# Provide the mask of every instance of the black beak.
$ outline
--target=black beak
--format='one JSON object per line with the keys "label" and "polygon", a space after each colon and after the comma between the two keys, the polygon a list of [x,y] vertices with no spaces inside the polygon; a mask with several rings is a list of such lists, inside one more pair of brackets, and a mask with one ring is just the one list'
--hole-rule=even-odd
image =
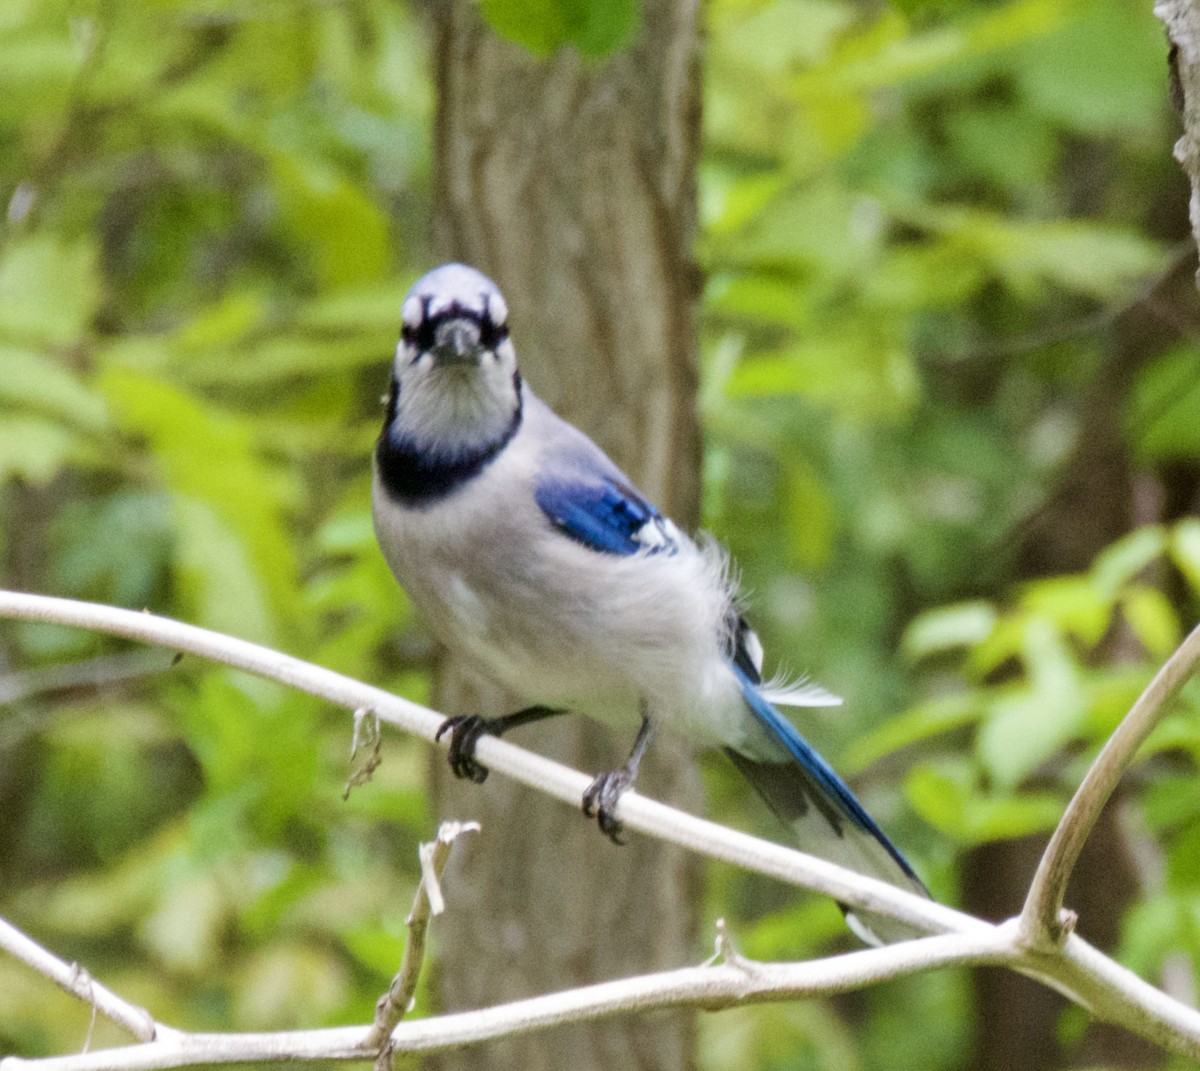
{"label": "black beak", "polygon": [[445,321],[437,326],[432,352],[440,365],[477,365],[483,352],[479,325],[467,318],[453,318]]}

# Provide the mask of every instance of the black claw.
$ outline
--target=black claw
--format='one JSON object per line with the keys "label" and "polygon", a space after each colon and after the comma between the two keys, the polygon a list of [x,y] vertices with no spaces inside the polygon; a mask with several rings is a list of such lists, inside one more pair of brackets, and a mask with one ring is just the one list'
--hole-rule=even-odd
{"label": "black claw", "polygon": [[477,784],[485,782],[489,771],[474,759],[475,748],[480,738],[485,735],[501,736],[509,730],[564,713],[561,709],[542,706],[532,706],[502,717],[486,718],[476,715],[455,716],[445,719],[434,736],[437,742],[447,732],[451,733],[448,755],[450,766],[456,777],[468,779]]}
{"label": "black claw", "polygon": [[480,737],[494,731],[496,726],[494,721],[477,715],[467,715],[448,718],[442,723],[435,735],[436,742],[448,731],[452,734],[448,752],[449,764],[456,777],[468,779],[477,784],[483,783],[490,772],[475,760],[474,751]]}
{"label": "black claw", "polygon": [[615,810],[620,797],[632,786],[634,778],[630,771],[624,768],[615,770],[599,774],[584,793],[582,799],[582,809],[585,816],[596,818],[601,831],[615,843],[622,846],[625,842],[620,836],[624,826],[615,818]]}

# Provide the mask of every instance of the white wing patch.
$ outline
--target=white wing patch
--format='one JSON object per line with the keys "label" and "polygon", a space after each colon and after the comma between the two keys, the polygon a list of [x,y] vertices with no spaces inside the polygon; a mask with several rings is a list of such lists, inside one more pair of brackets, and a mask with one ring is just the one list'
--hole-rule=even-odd
{"label": "white wing patch", "polygon": [[650,550],[662,550],[673,551],[678,549],[681,539],[678,529],[669,519],[661,516],[654,516],[639,528],[632,536],[633,541]]}
{"label": "white wing patch", "polygon": [[[793,707],[827,707],[838,706],[843,703],[842,698],[832,693],[804,676],[795,681],[789,682],[785,679],[777,678],[760,686],[759,691],[769,702],[778,706]],[[761,654],[761,646],[758,649]]]}
{"label": "white wing patch", "polygon": [[742,648],[757,672],[761,676],[764,659],[764,649],[756,633],[747,626],[741,630],[740,640]]}

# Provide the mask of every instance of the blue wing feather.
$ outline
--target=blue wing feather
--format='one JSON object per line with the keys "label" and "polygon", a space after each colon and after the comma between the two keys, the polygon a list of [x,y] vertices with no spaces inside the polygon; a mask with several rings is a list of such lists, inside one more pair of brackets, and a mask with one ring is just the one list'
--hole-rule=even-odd
{"label": "blue wing feather", "polygon": [[590,478],[541,480],[535,490],[535,500],[550,521],[567,535],[588,548],[603,553],[626,555],[641,553],[673,553],[678,549],[677,534],[673,525],[634,489],[619,479],[604,474]]}
{"label": "blue wing feather", "polygon": [[848,823],[872,837],[881,845],[904,873],[919,885],[920,881],[906,860],[862,806],[846,784],[821,756],[800,734],[791,723],[762,696],[753,682],[735,664],[734,671],[741,684],[743,695],[753,716],[799,765],[798,773],[804,784],[805,794],[811,803],[841,837],[843,825]]}

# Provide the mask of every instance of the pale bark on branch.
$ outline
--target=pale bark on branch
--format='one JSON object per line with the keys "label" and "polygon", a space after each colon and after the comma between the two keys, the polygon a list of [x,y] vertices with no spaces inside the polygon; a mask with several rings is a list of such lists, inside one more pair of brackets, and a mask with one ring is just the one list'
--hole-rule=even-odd
{"label": "pale bark on branch", "polygon": [[1165,24],[1171,45],[1171,73],[1174,101],[1183,119],[1184,131],[1175,146],[1174,153],[1191,185],[1189,212],[1194,235],[1200,244],[1200,7],[1195,0],[1159,0],[1154,9],[1155,15]]}
{"label": "pale bark on branch", "polygon": [[[1078,847],[1139,742],[1161,716],[1167,700],[1196,663],[1200,639],[1194,632],[1140,698],[1085,780],[1107,786],[1107,791],[1082,792],[1069,808],[1047,854],[1050,878],[1040,879],[1029,899],[1028,915],[996,926],[815,858],[688,815],[631,792],[621,799],[618,814],[628,829],[827,895],[857,908],[889,915],[932,937],[800,964],[754,964],[737,955],[725,938],[720,943],[721,964],[644,975],[482,1009],[392,1025],[390,1053],[433,1052],[597,1018],[671,1007],[721,1008],[751,1001],[794,999],[864,987],[886,979],[954,964],[1004,964],[1058,989],[1098,1018],[1115,1022],[1171,1050],[1200,1059],[1200,1013],[1170,998],[1088,945],[1068,928],[1043,925],[1054,918]],[[258,1034],[190,1035],[156,1022],[100,985],[40,947],[5,923],[0,926],[0,946],[80,997],[144,1042],[131,1047],[28,1061],[13,1057],[0,1061],[0,1071],[36,1067],[44,1071],[104,1071],[111,1068],[145,1069],[273,1060],[364,1060],[380,1054],[380,1030],[375,1026]],[[432,740],[443,718],[437,713],[351,679],[260,646],[150,614],[37,595],[0,591],[0,617],[86,628],[197,655],[295,687],[353,711],[369,708],[384,722]],[[590,778],[499,739],[482,738],[477,755],[487,767],[575,806]]]}

